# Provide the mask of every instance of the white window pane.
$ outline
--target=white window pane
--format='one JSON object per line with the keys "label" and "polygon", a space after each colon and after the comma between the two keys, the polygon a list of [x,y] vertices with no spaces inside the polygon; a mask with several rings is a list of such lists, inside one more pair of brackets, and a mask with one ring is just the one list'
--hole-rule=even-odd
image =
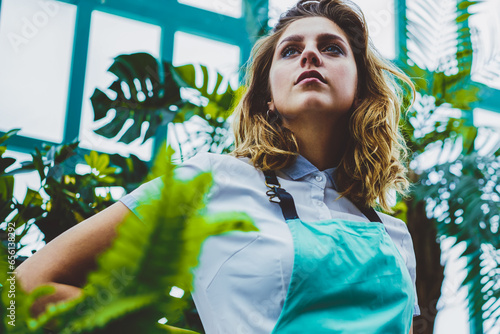
{"label": "white window pane", "polygon": [[58,142],[62,142],[67,103],[68,89],[76,11],[76,6],[52,0],[2,0],[0,27],[0,109],[1,118],[0,129],[4,131],[14,128],[22,128],[20,135],[28,136]]}
{"label": "white window pane", "polygon": [[217,71],[222,74],[225,78],[230,80],[231,86],[235,89],[238,85],[238,71],[240,59],[240,49],[238,46],[220,42],[190,34],[178,31],[174,37],[174,47],[173,64],[176,66],[187,64],[201,64],[207,66],[209,70],[210,83],[209,87],[214,87],[216,79],[215,72]]}
{"label": "white window pane", "polygon": [[360,7],[364,14],[368,24],[370,37],[375,45],[375,46],[383,56],[389,59],[394,59],[395,55],[395,7],[394,0],[379,0],[375,1],[371,0],[355,0],[354,2]]}
{"label": "white window pane", "polygon": [[[353,0],[360,7],[364,14],[368,24],[370,36],[376,47],[384,57],[391,59],[395,58],[395,9],[394,0],[380,0],[376,1],[370,0]],[[269,0],[269,25],[273,27],[278,21],[280,15],[288,9],[294,6],[298,0]]]}
{"label": "white window pane", "polygon": [[500,44],[498,41],[498,33],[500,30],[500,1],[496,0],[485,0],[483,3],[473,6],[475,14],[470,17],[470,27],[475,33],[473,33],[475,46],[474,63],[472,72],[473,80],[480,82],[500,90]]}
{"label": "white window pane", "polygon": [[178,2],[184,4],[203,9],[211,11],[217,13],[237,18],[241,17],[242,11],[242,0],[178,0]]}
{"label": "white window pane", "polygon": [[268,13],[269,17],[269,21],[268,23],[270,27],[274,27],[277,23],[281,14],[292,7],[297,3],[297,0],[269,0],[269,11]]}
{"label": "white window pane", "polygon": [[[235,90],[238,85],[238,71],[240,60],[240,48],[237,46],[220,42],[181,32],[176,32],[174,38],[174,46],[173,65],[178,66],[188,64],[199,64],[207,66],[209,79],[208,84],[208,90],[212,91],[216,82],[216,71],[223,75],[225,80],[219,88],[219,93],[227,88],[228,81]],[[204,132],[206,129],[206,125],[204,121],[196,117],[190,119],[186,127],[180,126],[169,126],[168,141],[175,148],[179,140],[183,145],[183,152],[186,154],[191,148],[203,145],[204,139],[194,134],[198,131]],[[195,66],[196,72],[196,83],[199,88],[202,84],[202,73],[199,66]],[[191,92],[184,90],[180,92],[183,98],[190,99]],[[190,134],[191,140],[187,141],[185,130]]]}
{"label": "white window pane", "polygon": [[[108,92],[107,87],[117,78],[107,71],[112,64],[115,57],[122,54],[129,54],[139,52],[147,52],[159,59],[159,54],[161,35],[161,27],[97,11],[93,11],[92,16],[90,38],[83,106],[82,119],[80,134],[81,146],[90,149],[111,153],[119,153],[123,155],[134,154],[145,161],[151,159],[152,139],[147,140],[142,146],[142,137],[129,144],[118,143],[116,139],[110,139],[97,135],[92,131],[108,123],[112,118],[114,112],[110,111],[105,119],[93,122],[93,111],[90,99],[96,87],[108,94],[109,98],[114,98],[113,92]],[[128,127],[127,122],[116,138],[120,137]]]}

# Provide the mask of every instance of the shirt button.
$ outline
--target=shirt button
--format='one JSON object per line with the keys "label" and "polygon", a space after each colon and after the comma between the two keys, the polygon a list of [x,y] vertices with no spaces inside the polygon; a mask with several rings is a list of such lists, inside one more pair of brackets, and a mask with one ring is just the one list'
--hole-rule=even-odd
{"label": "shirt button", "polygon": [[315,177],[316,181],[321,182],[323,179],[323,177],[319,175],[318,175]]}

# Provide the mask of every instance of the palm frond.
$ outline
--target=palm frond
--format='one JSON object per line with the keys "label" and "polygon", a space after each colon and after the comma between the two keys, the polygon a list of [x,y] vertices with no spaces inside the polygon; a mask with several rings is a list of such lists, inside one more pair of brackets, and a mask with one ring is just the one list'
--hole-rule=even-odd
{"label": "palm frond", "polygon": [[467,275],[461,285],[468,287],[469,315],[471,319],[489,319],[497,322],[500,316],[497,312],[498,306],[493,297],[499,293],[500,281],[500,238],[499,227],[500,207],[500,189],[497,185],[500,174],[500,158],[494,155],[482,156],[474,153],[459,158],[455,161],[440,165],[428,170],[422,178],[426,184],[417,185],[416,194],[421,198],[425,198],[429,204],[428,211],[437,220],[438,234],[455,238],[454,245],[464,243],[466,247],[461,257],[466,259],[466,267]]}
{"label": "palm frond", "polygon": [[437,72],[441,72],[447,75],[456,74],[470,74],[472,62],[472,45],[468,19],[470,15],[469,10],[471,6],[482,1],[462,1],[458,3],[454,1],[422,0],[407,0],[407,31],[408,57],[421,68]]}
{"label": "palm frond", "polygon": [[[441,156],[451,147],[462,144],[462,155],[443,159],[439,157],[436,165],[429,168],[419,176],[420,181],[414,189],[415,199],[427,201],[427,212],[436,222],[438,236],[452,237],[456,244],[463,243],[466,247],[462,256],[466,261],[466,277],[462,284],[468,288],[469,317],[475,332],[483,332],[483,321],[488,320],[490,326],[500,318],[498,298],[500,282],[498,218],[500,214],[500,200],[498,184],[500,173],[500,162],[495,154],[487,156],[479,155],[478,130],[464,116],[471,112],[473,104],[480,99],[484,87],[471,79],[473,64],[473,35],[469,26],[469,19],[473,14],[471,8],[482,1],[466,1],[408,0],[407,16],[408,20],[407,29],[409,62],[402,67],[412,77],[420,77],[416,82],[418,94],[416,102],[403,128],[410,147],[415,151],[414,162],[430,147],[440,147]],[[445,115],[452,107],[460,113],[453,116]]]}

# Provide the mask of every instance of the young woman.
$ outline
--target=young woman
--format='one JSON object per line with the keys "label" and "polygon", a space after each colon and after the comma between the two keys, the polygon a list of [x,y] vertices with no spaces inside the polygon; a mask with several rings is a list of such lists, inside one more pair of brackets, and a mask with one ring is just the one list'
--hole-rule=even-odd
{"label": "young woman", "polygon": [[[253,51],[245,94],[236,109],[234,123],[236,147],[232,155],[198,154],[177,169],[178,177],[187,178],[203,171],[212,171],[215,182],[206,207],[209,212],[245,211],[254,219],[260,232],[237,232],[209,238],[204,244],[195,276],[193,297],[206,333],[411,333],[412,317],[419,314],[415,291],[415,259],[411,238],[404,222],[373,210],[377,206],[389,210],[389,192],[404,192],[408,185],[403,164],[405,149],[398,127],[402,96],[398,83],[404,83],[411,91],[414,87],[407,77],[381,58],[369,42],[366,23],[358,7],[344,0],[302,1],[283,15],[272,33],[258,42]],[[38,252],[18,268],[19,277],[27,289],[50,282],[57,287],[57,293],[40,301],[38,312],[48,303],[77,296],[96,255],[106,248],[115,234],[115,227],[130,210],[139,215],[139,206],[157,195],[162,181],[158,179],[142,186],[116,204],[65,233]],[[35,270],[37,275],[27,275]]]}

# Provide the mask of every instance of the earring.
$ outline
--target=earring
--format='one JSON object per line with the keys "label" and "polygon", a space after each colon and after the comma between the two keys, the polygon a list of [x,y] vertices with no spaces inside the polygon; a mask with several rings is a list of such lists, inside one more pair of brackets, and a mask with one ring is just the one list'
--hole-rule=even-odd
{"label": "earring", "polygon": [[267,121],[268,119],[269,124],[273,125],[279,118],[279,116],[276,112],[269,109],[268,108],[266,115]]}

